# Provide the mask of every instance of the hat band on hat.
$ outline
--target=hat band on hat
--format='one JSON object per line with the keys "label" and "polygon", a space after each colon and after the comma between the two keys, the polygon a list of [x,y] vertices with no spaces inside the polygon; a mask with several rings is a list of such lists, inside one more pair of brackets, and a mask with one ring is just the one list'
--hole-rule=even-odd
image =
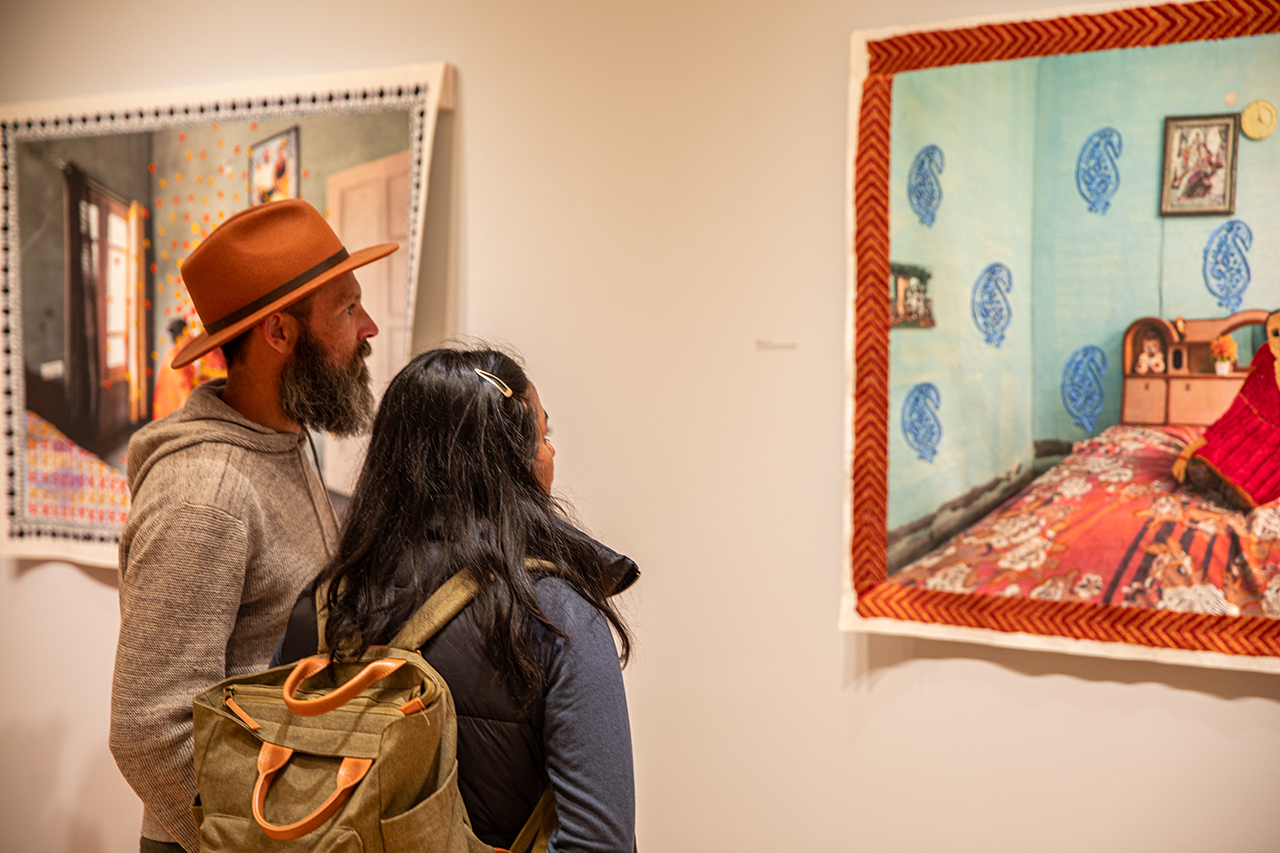
{"label": "hat band on hat", "polygon": [[205,324],[206,334],[213,335],[249,316],[288,294],[347,259],[350,253],[342,247],[338,252],[245,306],[212,323]]}

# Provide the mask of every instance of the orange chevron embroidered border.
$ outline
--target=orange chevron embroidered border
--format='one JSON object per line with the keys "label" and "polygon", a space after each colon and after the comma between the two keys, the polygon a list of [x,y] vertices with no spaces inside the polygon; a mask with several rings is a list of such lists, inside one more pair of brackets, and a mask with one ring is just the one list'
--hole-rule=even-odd
{"label": "orange chevron embroidered border", "polygon": [[1280,32],[1280,4],[1274,0],[1209,0],[1185,4],[1172,4],[1120,10],[1108,13],[980,26],[965,29],[913,33],[868,43],[870,73],[891,74],[911,70],[958,64],[1131,47],[1148,46]]}
{"label": "orange chevron embroidered border", "polygon": [[1008,599],[996,596],[970,595],[880,584],[865,595],[859,595],[857,611],[865,617],[883,617],[1043,635],[1055,635],[1107,642],[1125,642],[1149,646],[1256,656],[1280,656],[1280,621],[1264,617],[1248,616],[1223,616],[1098,605],[1081,602],[1044,601],[1024,598]]}
{"label": "orange chevron embroidered border", "polygon": [[888,446],[888,321],[887,284],[889,277],[889,144],[892,84],[890,75],[869,75],[863,85],[855,176],[855,219],[856,293],[854,460],[853,465],[854,520],[852,550],[855,591],[860,595],[886,579],[886,529]]}
{"label": "orange chevron embroidered border", "polygon": [[893,72],[954,64],[1253,35],[1280,32],[1280,0],[1209,0],[1184,5],[1171,4],[1099,14],[906,35],[869,43],[870,72],[863,86],[854,176],[856,287],[852,566],[859,615],[1160,647],[1256,656],[1280,656],[1280,621],[1257,617],[1235,617],[941,592],[886,584],[886,545],[888,444],[888,399],[889,151]]}

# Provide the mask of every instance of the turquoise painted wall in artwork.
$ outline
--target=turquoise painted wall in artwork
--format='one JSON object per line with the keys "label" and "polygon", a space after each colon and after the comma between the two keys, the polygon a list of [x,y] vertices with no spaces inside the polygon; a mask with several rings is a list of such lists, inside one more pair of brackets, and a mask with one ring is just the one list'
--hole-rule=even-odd
{"label": "turquoise painted wall in artwork", "polygon": [[[1108,400],[1092,434],[1119,422],[1122,384],[1121,343],[1127,326],[1141,315],[1215,317],[1230,314],[1206,288],[1202,273],[1203,250],[1213,229],[1232,218],[1244,220],[1254,232],[1254,244],[1248,255],[1253,275],[1241,308],[1280,308],[1280,140],[1239,140],[1236,213],[1232,216],[1160,217],[1159,208],[1165,116],[1237,112],[1256,97],[1276,101],[1280,95],[1280,35],[1041,58],[1036,101],[1034,248],[1033,252],[1035,365],[1033,430],[1036,439],[1077,440],[1091,434],[1074,424],[1061,402],[1059,388],[1063,367],[1071,352],[1084,343],[1102,347],[1109,361],[1104,386]],[[1091,213],[1076,188],[1075,167],[1081,145],[1092,132],[1110,125],[1123,135],[1123,150],[1118,162],[1122,181],[1106,215]],[[1235,107],[1223,103],[1228,90],[1239,95]]]}
{"label": "turquoise painted wall in artwork", "polygon": [[[1079,440],[1118,422],[1122,384],[1121,343],[1126,326],[1142,315],[1209,317],[1227,315],[1204,285],[1203,250],[1212,230],[1232,217],[1248,223],[1255,239],[1247,257],[1253,274],[1242,308],[1280,308],[1280,132],[1261,142],[1239,138],[1236,213],[1232,216],[1159,217],[1164,117],[1238,111],[1258,97],[1280,104],[1280,35],[932,69],[895,75],[890,170],[890,258],[895,262],[921,264],[934,272],[929,286],[938,326],[930,330],[894,329],[890,335],[889,529],[929,514],[942,504],[1032,458],[1035,439]],[[1068,355],[1086,343],[1101,347],[1109,360],[1104,384],[1107,402],[1091,434],[1076,426],[1061,402],[1060,381]],[[1076,187],[1075,170],[1081,147],[1090,134],[1106,126],[1121,132],[1120,185],[1105,215],[1091,213]],[[1013,270],[1013,322],[999,351],[984,343],[970,316],[969,297],[979,271],[996,260]],[[941,393],[942,438],[933,463],[918,460],[903,438],[900,420],[903,399],[914,383],[933,382]],[[921,225],[907,203],[907,172],[918,149],[932,143],[944,150],[943,199],[932,229]],[[1223,103],[1228,90],[1239,95],[1234,107]]]}
{"label": "turquoise painted wall in artwork", "polygon": [[[888,521],[890,529],[933,511],[939,503],[1032,460],[1032,431],[1027,400],[1031,392],[1031,264],[1032,134],[1015,130],[1029,127],[1034,111],[1036,63],[1030,60],[935,69],[896,76],[894,83],[890,210],[891,258],[895,262],[923,265],[933,272],[928,287],[937,326],[928,329],[896,328],[890,333],[889,471],[891,496]],[[974,284],[985,267],[999,261],[1012,271],[1011,321],[999,348],[988,343],[973,321],[970,302]],[[921,461],[904,439],[901,423],[903,402],[910,389],[918,382],[933,382],[940,390],[942,434],[933,462]],[[907,201],[907,173],[918,150],[931,144],[943,149],[942,200],[932,227],[923,226]],[[979,146],[972,143],[975,129],[982,135]]]}
{"label": "turquoise painted wall in artwork", "polygon": [[[1226,315],[1206,288],[1202,273],[1203,251],[1212,230],[1229,219],[1240,219],[1250,226],[1255,241],[1247,254],[1252,274],[1251,284],[1243,296],[1242,309],[1259,308],[1270,310],[1280,309],[1280,132],[1255,142],[1241,134],[1238,153],[1236,210],[1233,216],[1165,218],[1162,261],[1165,316],[1206,317]],[[1243,39],[1192,44],[1169,51],[1172,82],[1180,73],[1190,78],[1185,95],[1194,106],[1184,112],[1189,114],[1237,111],[1260,97],[1280,106],[1280,33]],[[1226,91],[1236,91],[1240,98],[1234,107],[1225,107],[1222,98]],[[1185,75],[1186,68],[1195,68],[1195,75]]]}

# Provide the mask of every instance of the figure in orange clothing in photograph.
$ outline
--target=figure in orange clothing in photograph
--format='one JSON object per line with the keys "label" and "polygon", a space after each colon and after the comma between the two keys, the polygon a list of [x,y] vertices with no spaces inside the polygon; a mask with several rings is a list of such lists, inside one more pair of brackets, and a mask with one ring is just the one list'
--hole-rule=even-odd
{"label": "figure in orange clothing in photograph", "polygon": [[1202,437],[1185,448],[1173,465],[1173,476],[1199,490],[1219,493],[1225,503],[1246,512],[1280,497],[1280,358],[1280,310],[1268,316],[1265,327],[1267,343],[1259,348],[1251,363],[1249,375],[1226,413],[1206,429]]}
{"label": "figure in orange clothing in photograph", "polygon": [[289,180],[289,156],[287,139],[282,139],[279,144],[273,178],[273,187],[271,200],[277,200],[295,197],[290,191]]}
{"label": "figure in orange clothing in photograph", "polygon": [[174,345],[164,354],[157,371],[152,410],[152,419],[159,419],[181,408],[194,388],[207,380],[227,376],[226,362],[220,348],[211,351],[187,365],[176,369],[171,366],[174,355],[193,337],[190,324],[184,316],[172,320],[168,329]]}
{"label": "figure in orange clothing in photograph", "polygon": [[255,205],[298,197],[297,135],[295,130],[286,132],[275,138],[265,140],[250,149],[252,168],[252,192]]}

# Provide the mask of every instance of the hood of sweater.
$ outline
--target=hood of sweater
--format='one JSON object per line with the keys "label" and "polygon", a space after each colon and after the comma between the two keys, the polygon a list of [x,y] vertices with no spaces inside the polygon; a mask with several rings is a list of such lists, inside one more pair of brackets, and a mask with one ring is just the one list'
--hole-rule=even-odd
{"label": "hood of sweater", "polygon": [[135,493],[148,473],[157,462],[170,454],[200,443],[224,443],[263,453],[294,453],[305,440],[301,434],[282,433],[248,420],[222,401],[220,395],[226,384],[226,379],[215,379],[198,386],[191,394],[183,407],[158,421],[152,422],[133,435],[128,448],[128,482],[131,493]]}

